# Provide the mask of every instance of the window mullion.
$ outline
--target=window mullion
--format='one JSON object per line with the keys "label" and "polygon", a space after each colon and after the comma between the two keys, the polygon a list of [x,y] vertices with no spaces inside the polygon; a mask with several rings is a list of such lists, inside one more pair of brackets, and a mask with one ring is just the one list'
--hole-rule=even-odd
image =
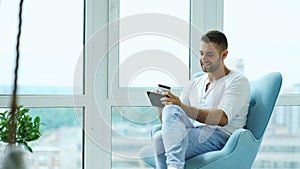
{"label": "window mullion", "polygon": [[[23,105],[27,107],[40,107],[38,108],[45,107],[83,107],[87,104],[86,97],[88,96],[80,95],[69,95],[63,96],[65,95],[20,95],[22,96],[18,96],[18,103],[19,105]],[[0,97],[1,107],[10,107],[12,97],[9,95],[4,95]]]}

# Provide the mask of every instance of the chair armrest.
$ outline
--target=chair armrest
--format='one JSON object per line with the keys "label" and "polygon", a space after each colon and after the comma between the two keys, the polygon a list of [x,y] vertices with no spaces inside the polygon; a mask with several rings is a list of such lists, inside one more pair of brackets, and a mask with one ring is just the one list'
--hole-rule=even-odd
{"label": "chair armrest", "polygon": [[[139,150],[139,155],[144,162],[150,166],[155,168],[155,154],[153,150],[153,147],[150,145],[142,147],[140,151]],[[153,138],[154,134],[160,130],[161,130],[161,124],[157,124],[159,125],[154,125],[151,130],[150,135],[151,133],[151,139]]]}
{"label": "chair armrest", "polygon": [[[258,141],[254,136],[249,130],[245,129],[238,129],[230,136],[227,142],[221,151],[228,154],[232,152],[237,148],[239,148],[241,141],[244,145],[246,143],[251,144],[255,144],[259,143],[259,139]],[[248,148],[247,149],[248,151]]]}

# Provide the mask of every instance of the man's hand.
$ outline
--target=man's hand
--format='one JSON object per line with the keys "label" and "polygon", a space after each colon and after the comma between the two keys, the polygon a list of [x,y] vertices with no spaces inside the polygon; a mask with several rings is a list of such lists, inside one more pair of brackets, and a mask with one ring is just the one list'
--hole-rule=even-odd
{"label": "man's hand", "polygon": [[180,98],[174,95],[170,92],[163,92],[162,94],[166,96],[167,97],[161,98],[162,103],[166,105],[179,105],[177,106],[181,107],[181,103],[182,104],[180,99],[178,99]]}

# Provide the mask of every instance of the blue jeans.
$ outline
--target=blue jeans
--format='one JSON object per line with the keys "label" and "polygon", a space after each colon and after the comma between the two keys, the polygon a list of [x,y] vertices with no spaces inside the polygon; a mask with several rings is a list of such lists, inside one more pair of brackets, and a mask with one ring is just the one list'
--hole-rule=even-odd
{"label": "blue jeans", "polygon": [[162,129],[157,132],[153,135],[153,144],[155,155],[156,165],[156,169],[165,169],[170,166],[182,169],[184,168],[185,160],[190,158],[207,152],[219,150],[223,148],[229,137],[228,135],[217,129],[210,126],[206,125],[195,127],[190,120],[190,119],[186,114],[179,106],[173,105],[168,105],[163,109],[162,118],[163,122],[162,125]]}

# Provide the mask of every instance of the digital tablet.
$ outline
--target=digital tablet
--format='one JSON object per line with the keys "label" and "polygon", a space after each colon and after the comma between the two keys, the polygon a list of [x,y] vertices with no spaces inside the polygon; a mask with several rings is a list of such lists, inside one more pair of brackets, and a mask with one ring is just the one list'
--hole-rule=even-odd
{"label": "digital tablet", "polygon": [[147,94],[149,99],[152,106],[154,106],[162,108],[165,106],[160,99],[164,97],[166,97],[166,96],[161,94],[149,91],[147,91]]}

